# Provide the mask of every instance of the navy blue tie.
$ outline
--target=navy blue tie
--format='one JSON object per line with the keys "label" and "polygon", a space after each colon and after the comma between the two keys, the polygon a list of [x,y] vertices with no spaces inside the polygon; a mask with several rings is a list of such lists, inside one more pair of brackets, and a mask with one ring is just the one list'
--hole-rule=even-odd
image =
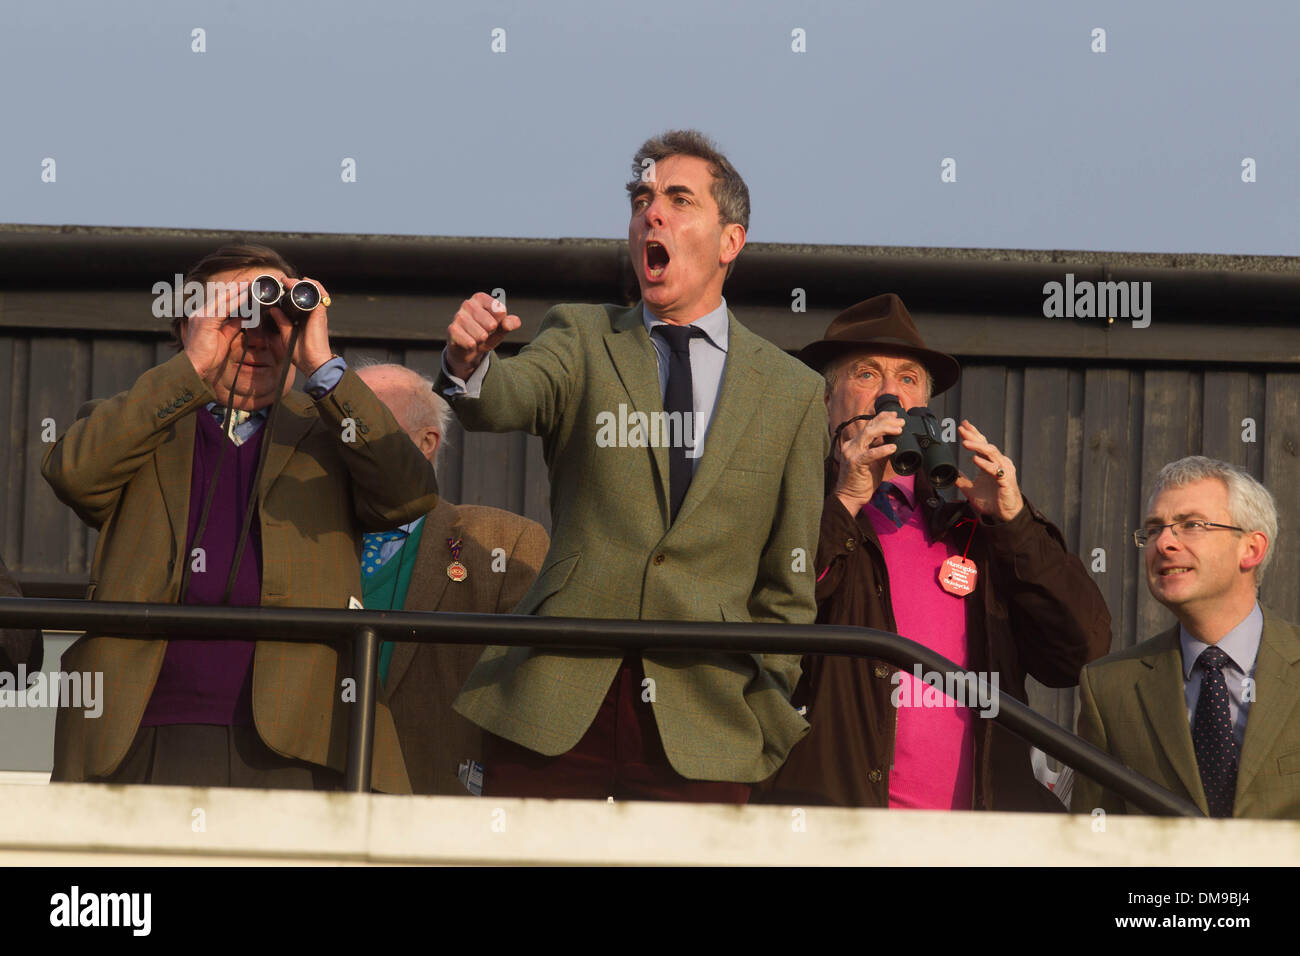
{"label": "navy blue tie", "polygon": [[1223,669],[1232,659],[1221,649],[1211,646],[1198,657],[1203,676],[1195,713],[1192,732],[1195,754],[1211,817],[1232,817],[1239,760],[1238,748],[1232,730],[1229,696]]}
{"label": "navy blue tie", "polygon": [[[670,414],[679,413],[684,424],[693,413],[693,385],[689,351],[689,344],[692,336],[700,333],[692,326],[679,326],[663,324],[654,327],[653,332],[659,334],[667,341],[670,351],[668,376],[664,399],[664,410]],[[675,521],[692,479],[693,469],[684,442],[674,442],[669,446],[670,484],[670,521]],[[699,435],[694,435],[694,442],[700,441]],[[683,436],[686,430],[683,423]]]}
{"label": "navy blue tie", "polygon": [[895,527],[900,527],[905,523],[905,519],[900,517],[894,506],[892,492],[897,492],[896,486],[892,483],[885,480],[877,489],[870,500],[870,504],[877,508]]}

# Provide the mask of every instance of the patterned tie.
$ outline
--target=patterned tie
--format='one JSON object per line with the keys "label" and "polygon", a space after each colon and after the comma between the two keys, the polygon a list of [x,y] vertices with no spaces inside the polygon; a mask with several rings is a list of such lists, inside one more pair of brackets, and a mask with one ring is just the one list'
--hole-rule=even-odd
{"label": "patterned tie", "polygon": [[1203,651],[1198,659],[1203,672],[1203,677],[1194,717],[1193,740],[1196,758],[1211,817],[1232,817],[1239,760],[1238,748],[1232,731],[1229,695],[1222,668],[1232,660],[1222,649],[1212,646]]}
{"label": "patterned tie", "polygon": [[[654,326],[653,332],[667,340],[670,350],[669,369],[664,399],[664,410],[669,413],[682,413],[682,421],[686,421],[686,415],[693,413],[693,385],[689,351],[690,339],[701,331],[691,326],[665,325]],[[670,482],[670,519],[675,520],[691,482],[693,472],[691,459],[687,457],[685,444],[669,446]],[[694,435],[695,441],[699,441],[699,435]]]}
{"label": "patterned tie", "polygon": [[[229,409],[230,417],[226,427],[228,436],[236,446],[241,446],[245,440],[236,434],[235,429],[253,417],[263,415],[261,411],[249,411],[234,409]],[[227,407],[218,405],[214,405],[210,410],[220,427],[227,413]]]}
{"label": "patterned tie", "polygon": [[362,573],[364,577],[371,577],[379,570],[382,565],[380,558],[382,545],[388,542],[401,540],[408,536],[408,532],[399,529],[392,531],[377,533],[366,533],[363,537]]}
{"label": "patterned tie", "polygon": [[875,507],[896,527],[901,528],[905,521],[898,513],[894,507],[892,495],[897,494],[901,497],[901,492],[892,482],[884,481],[877,489],[870,500],[870,504]]}

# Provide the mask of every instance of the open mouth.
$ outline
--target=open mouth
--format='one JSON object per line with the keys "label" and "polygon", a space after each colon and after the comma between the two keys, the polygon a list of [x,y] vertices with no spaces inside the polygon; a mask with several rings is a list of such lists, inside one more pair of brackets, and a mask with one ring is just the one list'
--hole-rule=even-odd
{"label": "open mouth", "polygon": [[669,262],[669,255],[665,247],[657,241],[648,241],[645,246],[646,274],[653,278],[661,278]]}
{"label": "open mouth", "polygon": [[1170,567],[1161,569],[1158,573],[1161,577],[1171,576],[1189,572],[1191,569],[1183,567]]}

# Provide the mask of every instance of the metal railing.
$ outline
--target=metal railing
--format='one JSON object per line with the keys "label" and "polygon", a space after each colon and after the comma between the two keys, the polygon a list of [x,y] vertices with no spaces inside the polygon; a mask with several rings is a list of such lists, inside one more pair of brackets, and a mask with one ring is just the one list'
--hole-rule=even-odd
{"label": "metal railing", "polygon": [[[943,674],[966,672],[953,662],[900,635],[863,627],[549,618],[531,616],[294,608],[239,608],[69,600],[0,598],[0,627],[67,629],[130,637],[229,640],[233,634],[241,639],[322,642],[351,639],[357,695],[351,714],[345,785],[352,792],[367,792],[370,784],[380,641],[527,646],[559,650],[673,651],[680,650],[740,653],[849,655],[876,658],[910,672],[916,666]],[[1166,790],[979,678],[979,695],[997,712],[988,718],[1152,815],[1204,817],[1195,804]]]}

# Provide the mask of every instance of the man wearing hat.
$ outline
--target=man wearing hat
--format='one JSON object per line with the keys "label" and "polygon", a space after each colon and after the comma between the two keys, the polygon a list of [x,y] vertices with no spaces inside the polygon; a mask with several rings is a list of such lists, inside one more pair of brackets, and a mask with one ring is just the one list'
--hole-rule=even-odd
{"label": "man wearing hat", "polygon": [[[877,395],[892,394],[909,411],[955,384],[961,371],[954,357],[927,348],[900,298],[887,293],[857,304],[833,319],[824,338],[803,349],[798,356],[824,375],[832,445],[816,562],[818,622],[890,630],[923,644],[1023,702],[1027,672],[1049,687],[1073,687],[1084,664],[1109,652],[1110,618],[1104,599],[1057,529],[1021,495],[1014,463],[966,419],[958,427],[961,445],[974,455],[975,476],[956,478],[957,501],[943,500],[921,469],[909,477],[896,474],[890,460],[904,420],[890,411],[873,416]],[[1028,744],[979,715],[878,659],[806,656],[794,703],[805,706],[812,730],[764,787],[764,801],[845,806],[1013,810],[1064,809],[1033,777]]]}

